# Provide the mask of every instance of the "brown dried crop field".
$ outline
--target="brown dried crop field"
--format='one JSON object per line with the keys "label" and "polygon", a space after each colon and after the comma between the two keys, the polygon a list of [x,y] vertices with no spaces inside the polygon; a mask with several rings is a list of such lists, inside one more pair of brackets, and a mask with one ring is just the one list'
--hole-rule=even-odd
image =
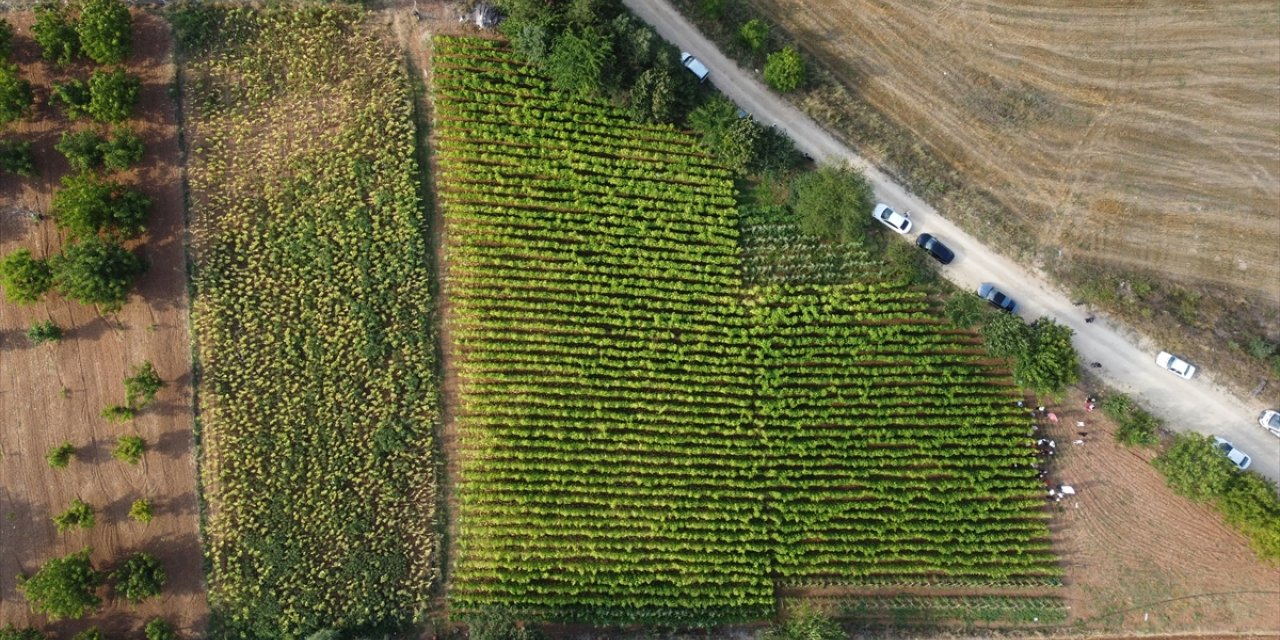
{"label": "brown dried crop field", "polygon": [[[107,315],[52,293],[39,303],[22,308],[0,300],[0,623],[36,626],[61,638],[94,625],[110,636],[139,632],[148,618],[163,615],[186,637],[204,630],[208,613],[202,580],[192,428],[191,374],[184,248],[184,218],[175,109],[168,92],[174,76],[170,30],[164,20],[146,13],[134,12],[134,52],[127,69],[143,79],[141,101],[129,125],[147,141],[142,165],[119,176],[122,181],[135,185],[154,201],[140,250],[151,265],[120,312]],[[30,37],[31,14],[13,13],[3,16],[15,26],[15,60],[37,91],[37,113],[5,127],[3,135],[33,141],[38,176],[25,179],[7,175],[0,179],[0,256],[25,246],[40,258],[60,251],[62,239],[52,220],[34,221],[28,212],[47,212],[54,186],[70,169],[53,146],[69,123],[47,103],[51,74]],[[24,597],[16,589],[16,575],[34,572],[45,560],[87,547],[92,547],[95,568],[108,570],[130,553],[147,550],[162,562],[169,578],[160,597],[133,606],[103,588],[104,608],[80,621],[46,624],[43,615],[32,614]],[[129,423],[115,426],[99,416],[104,407],[124,401],[123,379],[144,360],[150,360],[166,383],[154,402]],[[50,519],[78,497],[95,508],[96,526],[58,535]],[[119,462],[109,455],[119,435],[138,434],[146,441],[147,451],[138,467]],[[67,332],[61,342],[33,347],[23,334],[33,322],[53,320]],[[76,446],[76,457],[66,469],[52,470],[44,459],[47,451],[65,440]],[[155,518],[147,525],[126,516],[133,500],[144,496],[152,501]],[[70,69],[78,77],[87,77],[91,69],[83,63]]]}
{"label": "brown dried crop field", "polygon": [[1220,2],[1186,0],[1034,2],[929,0],[751,0],[880,112],[900,122],[968,178],[998,196],[1044,244],[1060,247],[1073,258],[1151,269],[1178,280],[1228,285],[1276,300],[1280,279],[1280,5],[1269,0]]}

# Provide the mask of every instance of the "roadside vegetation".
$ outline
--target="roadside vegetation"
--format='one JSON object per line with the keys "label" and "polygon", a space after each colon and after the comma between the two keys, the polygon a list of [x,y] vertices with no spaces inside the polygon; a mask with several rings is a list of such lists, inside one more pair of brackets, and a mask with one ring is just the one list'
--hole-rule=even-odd
{"label": "roadside vegetation", "polygon": [[384,46],[362,12],[350,7],[226,8],[190,3],[173,16],[185,64],[184,107],[189,119],[190,177],[195,259],[192,321],[200,369],[201,471],[208,508],[205,528],[213,638],[300,638],[330,628],[345,630],[397,629],[418,621],[427,609],[437,575],[433,438],[436,408],[430,264],[422,203],[419,198],[411,97],[401,59]]}

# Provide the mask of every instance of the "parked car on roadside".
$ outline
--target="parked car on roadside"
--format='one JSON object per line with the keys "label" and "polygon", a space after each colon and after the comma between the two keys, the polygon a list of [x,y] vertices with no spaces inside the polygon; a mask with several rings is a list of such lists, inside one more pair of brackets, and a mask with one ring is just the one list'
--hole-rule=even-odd
{"label": "parked car on roadside", "polygon": [[932,257],[940,263],[944,265],[950,264],[956,255],[937,238],[928,233],[924,233],[919,236],[916,242],[917,246],[925,250]]}
{"label": "parked car on roadside", "polygon": [[1280,437],[1280,411],[1274,410],[1266,410],[1259,415],[1259,424],[1273,435]]}
{"label": "parked car on roadside", "polygon": [[1185,379],[1191,379],[1196,372],[1196,367],[1184,360],[1168,352],[1162,351],[1156,357],[1155,361],[1160,366]]}
{"label": "parked car on roadside", "polygon": [[1251,463],[1251,458],[1238,449],[1230,442],[1218,436],[1214,436],[1215,443],[1219,450],[1242,471],[1247,470]]}
{"label": "parked car on roadside", "polygon": [[897,212],[885,204],[881,203],[876,205],[873,212],[873,217],[885,225],[902,234],[908,233],[912,227],[912,221],[905,215]]}
{"label": "parked car on roadside", "polygon": [[709,75],[709,69],[699,60],[691,54],[687,52],[681,52],[681,64],[691,71],[698,79],[700,83],[705,81]]}
{"label": "parked car on roadside", "polygon": [[1016,312],[1016,302],[997,289],[992,283],[982,283],[977,292],[979,296],[993,306],[1010,313]]}

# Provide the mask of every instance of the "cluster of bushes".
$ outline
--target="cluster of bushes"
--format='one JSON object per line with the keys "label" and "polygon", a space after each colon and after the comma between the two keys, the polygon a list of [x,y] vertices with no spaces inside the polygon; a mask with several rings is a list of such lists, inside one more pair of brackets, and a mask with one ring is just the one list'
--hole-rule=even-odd
{"label": "cluster of bushes", "polygon": [[801,159],[786,136],[741,114],[732,103],[722,98],[708,99],[693,76],[680,65],[678,51],[660,38],[653,29],[624,10],[620,0],[573,0],[563,3],[549,3],[542,0],[501,0],[497,3],[505,16],[500,27],[520,55],[540,68],[558,88],[577,94],[607,98],[628,111],[638,120],[656,123],[683,123],[701,134],[706,145],[731,168],[741,173],[793,168]]}
{"label": "cluster of bushes", "polygon": [[1241,471],[1219,451],[1212,437],[1194,433],[1184,433],[1176,436],[1171,447],[1154,460],[1153,464],[1164,476],[1168,485],[1176,492],[1195,501],[1209,503],[1222,514],[1227,521],[1246,536],[1258,554],[1265,559],[1280,562],[1280,500],[1275,483],[1255,473]]}
{"label": "cluster of bushes", "polygon": [[[21,304],[35,303],[53,288],[72,299],[111,311],[123,305],[134,280],[146,270],[145,261],[123,247],[123,242],[142,235],[150,201],[146,196],[105,176],[104,172],[122,171],[142,160],[145,145],[134,131],[116,126],[113,130],[90,128],[64,132],[56,146],[77,173],[64,177],[52,200],[50,212],[69,240],[61,255],[39,260],[24,248],[0,259],[0,282],[9,301]],[[83,55],[101,65],[119,65],[129,56],[131,19],[126,6],[118,0],[83,0],[75,16],[62,4],[38,5],[32,32],[45,60],[62,67]],[[61,105],[69,120],[91,117],[96,123],[118,123],[128,118],[140,98],[140,81],[117,66],[95,70],[87,81],[74,78],[53,87],[50,103]],[[6,62],[0,65],[0,123],[28,114],[33,98],[29,83],[16,77],[16,67]],[[0,170],[26,176],[35,174],[28,141],[1,140],[0,145]],[[0,23],[0,53],[7,53],[12,32],[7,23]]]}
{"label": "cluster of bushes", "polygon": [[1120,443],[1131,446],[1139,445],[1148,446],[1159,442],[1159,431],[1163,425],[1159,419],[1145,410],[1129,397],[1118,393],[1105,396],[1099,405],[1102,411],[1118,426],[1114,438]]}
{"label": "cluster of bushes", "polygon": [[167,578],[164,568],[154,556],[144,552],[134,553],[111,572],[103,572],[94,568],[90,560],[91,550],[86,548],[62,557],[49,560],[32,576],[19,576],[18,587],[36,612],[45,614],[50,621],[80,618],[97,610],[102,605],[102,598],[98,593],[99,587],[110,582],[115,593],[134,604],[159,595]]}

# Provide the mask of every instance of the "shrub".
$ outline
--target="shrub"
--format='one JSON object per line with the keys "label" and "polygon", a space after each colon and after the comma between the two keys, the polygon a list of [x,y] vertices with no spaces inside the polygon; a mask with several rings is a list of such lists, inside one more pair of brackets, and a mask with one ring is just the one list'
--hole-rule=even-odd
{"label": "shrub", "polygon": [[32,27],[32,35],[41,48],[43,59],[62,65],[70,63],[80,52],[80,41],[74,23],[68,18],[62,5],[52,2],[45,2],[35,8],[35,20]]}
{"label": "shrub", "polygon": [[63,83],[53,84],[49,102],[61,105],[68,119],[74,120],[90,115],[89,108],[92,98],[89,87],[85,81],[74,78]]}
{"label": "shrub", "polygon": [[123,129],[116,132],[111,140],[105,141],[100,148],[103,164],[106,169],[113,171],[122,171],[141,161],[145,151],[143,139],[130,129]]}
{"label": "shrub", "polygon": [[805,69],[803,60],[798,51],[791,47],[787,47],[779,51],[769,54],[764,67],[763,74],[766,84],[778,91],[785,93],[793,91],[801,86],[805,79]]}
{"label": "shrub", "polygon": [[128,377],[124,381],[128,406],[136,408],[142,408],[153,402],[157,392],[166,385],[158,375],[150,361],[145,361],[142,365],[135,367],[133,375]]}
{"label": "shrub", "polygon": [[18,588],[31,604],[34,611],[46,614],[51,622],[66,618],[77,619],[97,609],[101,604],[101,600],[94,592],[104,579],[93,567],[89,559],[92,550],[86,548],[81,551],[47,561],[33,577],[18,577]]}
{"label": "shrub", "polygon": [[102,147],[105,141],[102,137],[92,130],[82,130],[77,132],[65,131],[61,134],[59,141],[54,148],[65,157],[72,168],[81,172],[87,171],[100,165],[102,161]]}
{"label": "shrub", "polygon": [[17,66],[10,63],[0,62],[0,124],[4,124],[24,117],[30,111],[34,98],[34,93],[30,83],[20,76]]}
{"label": "shrub", "polygon": [[63,336],[63,331],[58,325],[51,321],[44,321],[33,324],[26,333],[27,338],[35,345],[43,344],[43,343],[60,341]]}
{"label": "shrub", "polygon": [[119,309],[127,299],[129,289],[136,278],[146,271],[146,263],[141,258],[126,250],[118,242],[92,237],[66,247],[62,255],[56,256],[51,260],[55,285],[65,296],[83,303],[101,305],[105,310],[112,311]]}
{"label": "shrub", "polygon": [[1164,474],[1167,484],[1180,494],[1197,501],[1208,501],[1224,493],[1232,478],[1238,471],[1234,464],[1223,455],[1210,437],[1194,433],[1182,433],[1175,437],[1173,445],[1153,461],[1153,465]]}
{"label": "shrub", "polygon": [[1275,351],[1277,345],[1262,337],[1254,337],[1247,343],[1246,350],[1253,357],[1259,360],[1266,361]]}
{"label": "shrub", "polygon": [[609,73],[613,63],[612,42],[608,35],[591,26],[567,30],[555,39],[544,63],[546,73],[557,87],[579,95],[595,95],[609,79]]}
{"label": "shrub", "polygon": [[961,328],[969,328],[980,324],[984,324],[992,312],[987,303],[979,297],[969,292],[959,292],[949,297],[944,304],[944,313],[952,324]]}
{"label": "shrub", "polygon": [[90,628],[78,633],[72,637],[72,640],[105,640],[105,637],[103,633],[95,627]]}
{"label": "shrub", "polygon": [[38,630],[33,628],[27,628],[19,629],[10,624],[0,629],[0,640],[48,640],[46,635]]}
{"label": "shrub", "polygon": [[18,304],[29,304],[39,301],[53,284],[53,276],[51,266],[44,260],[34,258],[28,249],[18,249],[0,260],[0,286],[4,287],[6,298],[11,302]]}
{"label": "shrub", "polygon": [[860,243],[864,240],[874,202],[872,187],[858,170],[845,166],[824,166],[814,171],[803,173],[793,182],[790,206],[802,231],[808,234],[839,242]]}
{"label": "shrub", "polygon": [[1103,412],[1117,424],[1115,436],[1116,441],[1129,446],[1140,445],[1153,445],[1159,442],[1158,431],[1162,425],[1159,419],[1144,410],[1126,395],[1116,393],[1104,397],[1099,405]]}
{"label": "shrub", "polygon": [[497,609],[491,609],[470,615],[467,620],[468,630],[468,637],[472,640],[533,640],[543,637],[536,630],[526,625],[520,624],[513,615],[508,612]]}
{"label": "shrub", "polygon": [[0,61],[7,61],[12,53],[12,39],[14,34],[14,30],[12,26],[7,20],[0,18]]}
{"label": "shrub", "polygon": [[123,436],[118,439],[117,445],[112,452],[112,456],[118,460],[134,465],[138,464],[143,456],[145,448],[145,442],[140,436]]}
{"label": "shrub", "polygon": [[937,273],[930,263],[926,254],[911,243],[894,241],[889,243],[884,254],[885,268],[885,275],[891,279],[913,284],[927,284],[937,280]]}
{"label": "shrub", "polygon": [[51,449],[46,456],[46,461],[51,468],[58,469],[66,468],[75,454],[75,447],[69,442],[64,441],[63,443]]}
{"label": "shrub", "polygon": [[101,412],[101,416],[110,422],[118,424],[126,422],[135,419],[137,411],[134,407],[125,405],[112,405],[107,407]]}
{"label": "shrub", "polygon": [[34,159],[30,142],[21,140],[0,140],[0,171],[11,173],[23,177],[29,177],[35,175]]}
{"label": "shrub", "polygon": [[151,203],[149,198],[134,190],[90,174],[80,174],[63,177],[62,188],[54,194],[50,209],[59,227],[69,231],[73,237],[84,238],[106,231],[130,238],[140,235],[145,229],[146,214]]}
{"label": "shrub", "polygon": [[739,31],[739,36],[747,45],[752,51],[757,53],[761,51],[767,42],[769,33],[769,27],[763,20],[756,18],[749,21],[743,24]]}
{"label": "shrub", "polygon": [[95,71],[89,81],[90,102],[86,108],[90,116],[101,122],[119,122],[128,118],[139,99],[141,87],[140,80],[136,77],[125,73],[123,69],[115,69],[110,71]]}
{"label": "shrub", "polygon": [[144,630],[144,637],[148,640],[177,640],[178,636],[169,623],[161,618],[154,618],[145,625]]}
{"label": "shrub", "polygon": [[812,610],[801,610],[782,622],[770,626],[763,636],[761,640],[844,640],[847,636],[838,624],[832,619]]}
{"label": "shrub", "polygon": [[1078,381],[1080,376],[1080,365],[1079,356],[1071,341],[1073,330],[1047,317],[1042,317],[1030,326],[1028,349],[1017,359],[1013,372],[1015,381],[1021,386],[1043,394],[1055,394]]}
{"label": "shrub", "polygon": [[92,507],[78,498],[72,501],[70,508],[65,511],[53,517],[53,521],[59,533],[63,533],[72,528],[88,529],[93,527],[96,519]]}
{"label": "shrub", "polygon": [[153,508],[151,502],[145,498],[139,498],[132,503],[128,514],[131,519],[144,524],[151,522],[153,518]]}
{"label": "shrub", "polygon": [[115,591],[131,602],[137,603],[160,594],[166,581],[166,574],[164,568],[154,556],[145,552],[139,552],[129,557],[122,566],[115,570],[111,575]]}
{"label": "shrub", "polygon": [[124,62],[131,51],[131,18],[127,7],[118,0],[82,0],[80,20],[76,28],[81,46],[85,54],[99,64],[118,64]]}

